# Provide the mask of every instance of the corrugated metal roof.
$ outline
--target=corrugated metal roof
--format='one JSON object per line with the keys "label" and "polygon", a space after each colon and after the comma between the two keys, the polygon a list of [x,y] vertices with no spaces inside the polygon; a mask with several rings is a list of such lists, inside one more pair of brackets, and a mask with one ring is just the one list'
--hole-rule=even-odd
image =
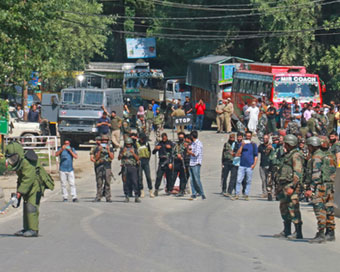
{"label": "corrugated metal roof", "polygon": [[207,55],[209,56],[205,56],[194,59],[190,62],[206,64],[216,64],[229,63],[250,62],[254,62],[253,60],[232,56],[214,55]]}

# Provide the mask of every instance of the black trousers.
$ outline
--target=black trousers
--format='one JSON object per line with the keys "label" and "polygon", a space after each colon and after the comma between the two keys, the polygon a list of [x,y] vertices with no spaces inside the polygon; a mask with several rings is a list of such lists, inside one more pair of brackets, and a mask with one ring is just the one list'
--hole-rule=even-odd
{"label": "black trousers", "polygon": [[166,165],[162,167],[162,162],[160,162],[158,166],[158,169],[156,175],[155,189],[158,190],[160,186],[162,178],[165,172],[167,184],[166,185],[167,192],[171,192],[173,188],[172,171],[166,163]]}
{"label": "black trousers", "polygon": [[147,179],[148,189],[151,190],[152,190],[152,185],[150,169],[149,159],[143,158],[140,159],[139,176],[139,184],[140,190],[142,190],[144,189],[143,182],[143,172],[145,173],[146,181]]}
{"label": "black trousers", "polygon": [[132,195],[132,191],[134,191],[135,196],[140,196],[140,192],[138,180],[138,168],[135,166],[127,165],[124,173],[125,177],[125,182],[123,182],[123,188],[125,196],[130,196]]}
{"label": "black trousers", "polygon": [[232,163],[232,161],[228,162],[225,162],[223,165],[221,176],[222,190],[223,193],[225,193],[227,189],[227,180],[228,176],[231,171],[235,166]]}
{"label": "black trousers", "polygon": [[173,179],[173,184],[175,184],[176,179],[179,174],[180,182],[180,192],[184,192],[186,187],[187,181],[187,179],[185,171],[184,164],[181,162],[183,161],[176,161],[174,162]]}

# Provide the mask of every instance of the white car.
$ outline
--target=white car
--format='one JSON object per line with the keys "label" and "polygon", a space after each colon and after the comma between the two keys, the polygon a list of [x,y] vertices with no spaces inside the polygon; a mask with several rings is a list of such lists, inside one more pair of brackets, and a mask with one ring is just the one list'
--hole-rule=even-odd
{"label": "white car", "polygon": [[33,122],[23,121],[19,119],[17,114],[14,108],[10,107],[9,112],[9,132],[8,137],[27,137],[27,142],[36,142],[37,140],[31,136],[40,136],[41,134],[40,124],[35,122]]}

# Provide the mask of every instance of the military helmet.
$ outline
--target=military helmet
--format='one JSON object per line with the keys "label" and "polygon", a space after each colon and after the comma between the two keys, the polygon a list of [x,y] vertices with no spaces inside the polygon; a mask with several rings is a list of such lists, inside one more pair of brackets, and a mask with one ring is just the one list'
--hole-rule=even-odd
{"label": "military helmet", "polygon": [[14,171],[20,168],[21,162],[23,160],[24,156],[24,151],[21,145],[17,142],[10,142],[6,147],[5,152],[5,156],[8,163],[8,164],[12,166],[12,170],[14,170]]}
{"label": "military helmet", "polygon": [[320,136],[321,147],[323,148],[327,148],[328,149],[330,145],[330,143],[328,137],[324,136]]}
{"label": "military helmet", "polygon": [[126,144],[133,144],[133,141],[131,137],[127,137],[124,142]]}
{"label": "military helmet", "polygon": [[287,134],[289,135],[284,136],[284,143],[286,143],[293,147],[296,146],[297,146],[298,142],[298,140],[296,136],[291,134]]}
{"label": "military helmet", "polygon": [[320,138],[319,138],[315,136],[308,138],[306,142],[308,146],[309,145],[316,147],[319,147],[321,145],[321,141]]}

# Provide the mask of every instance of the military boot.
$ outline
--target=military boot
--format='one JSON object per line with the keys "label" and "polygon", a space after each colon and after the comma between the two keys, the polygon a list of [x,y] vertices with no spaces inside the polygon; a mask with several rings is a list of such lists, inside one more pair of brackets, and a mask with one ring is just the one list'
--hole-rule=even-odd
{"label": "military boot", "polygon": [[141,201],[139,197],[135,197],[135,203],[141,203]]}
{"label": "military boot", "polygon": [[154,192],[154,196],[157,197],[158,196],[158,192],[157,188]]}
{"label": "military boot", "polygon": [[153,193],[152,189],[150,190],[149,191],[150,198],[154,198],[155,196]]}
{"label": "military boot", "polygon": [[325,235],[323,231],[318,231],[320,232],[317,232],[315,237],[313,239],[309,240],[309,243],[325,243],[326,241]]}
{"label": "military boot", "polygon": [[335,241],[335,234],[334,230],[327,229],[326,232],[325,237],[327,242],[328,241]]}
{"label": "military boot", "polygon": [[284,229],[281,233],[275,234],[272,236],[275,238],[285,238],[290,235],[291,235],[291,221],[284,221]]}
{"label": "military boot", "polygon": [[299,224],[294,224],[295,226],[295,232],[287,237],[290,240],[303,239],[302,230],[302,223],[297,223]]}
{"label": "military boot", "polygon": [[125,196],[124,202],[127,203],[129,202],[129,197],[127,196]]}
{"label": "military boot", "polygon": [[23,237],[38,237],[38,231],[30,230],[28,230],[23,233]]}
{"label": "military boot", "polygon": [[140,197],[143,198],[145,197],[145,194],[143,189],[141,189],[140,192]]}
{"label": "military boot", "polygon": [[267,197],[268,201],[272,201],[273,198],[271,192],[270,194],[269,192]]}

